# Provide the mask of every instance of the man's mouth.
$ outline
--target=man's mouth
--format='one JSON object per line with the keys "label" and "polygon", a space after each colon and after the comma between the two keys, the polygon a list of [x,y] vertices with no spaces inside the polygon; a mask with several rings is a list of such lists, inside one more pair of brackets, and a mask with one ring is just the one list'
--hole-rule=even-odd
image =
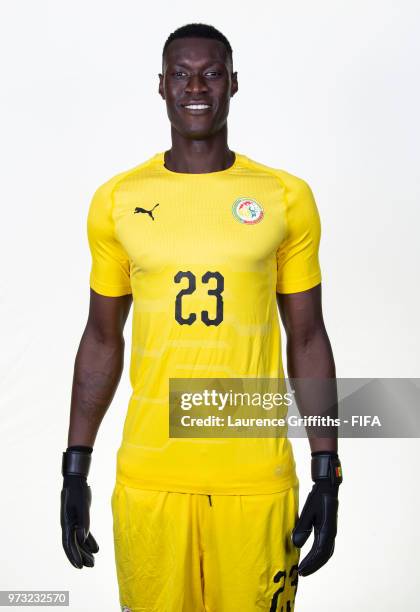
{"label": "man's mouth", "polygon": [[206,111],[210,109],[211,105],[204,103],[191,103],[187,104],[184,104],[181,106],[189,111]]}

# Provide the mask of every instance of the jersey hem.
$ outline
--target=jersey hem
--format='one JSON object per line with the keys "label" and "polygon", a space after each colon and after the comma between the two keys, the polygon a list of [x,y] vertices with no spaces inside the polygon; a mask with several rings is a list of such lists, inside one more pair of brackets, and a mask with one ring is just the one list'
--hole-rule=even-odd
{"label": "jersey hem", "polygon": [[275,483],[260,483],[257,487],[256,485],[220,486],[211,485],[207,486],[191,486],[166,482],[157,483],[138,479],[128,479],[121,475],[117,474],[115,482],[129,488],[160,491],[212,495],[246,495],[269,494],[281,492],[300,485],[296,474],[292,473],[291,475]]}
{"label": "jersey hem", "polygon": [[304,291],[314,287],[322,281],[321,275],[318,271],[317,273],[299,281],[292,283],[287,283],[287,285],[276,285],[276,293],[291,293]]}
{"label": "jersey hem", "polygon": [[102,295],[110,297],[117,297],[128,294],[132,293],[131,287],[128,287],[116,285],[109,285],[96,280],[91,277],[90,280],[90,287],[96,292]]}

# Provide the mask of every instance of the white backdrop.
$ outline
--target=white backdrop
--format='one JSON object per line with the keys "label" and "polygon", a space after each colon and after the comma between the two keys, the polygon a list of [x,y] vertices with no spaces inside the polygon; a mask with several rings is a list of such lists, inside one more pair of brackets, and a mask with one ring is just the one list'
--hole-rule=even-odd
{"label": "white backdrop", "polygon": [[[99,433],[89,482],[93,488],[92,531],[101,546],[94,569],[75,570],[65,559],[59,525],[60,461],[66,442],[74,358],[87,317],[90,261],[86,232],[86,217],[91,194],[105,180],[170,146],[170,132],[164,104],[157,92],[162,45],[170,31],[193,20],[213,24],[226,34],[233,47],[240,88],[231,105],[229,140],[230,147],[256,160],[301,176],[312,186],[322,220],[321,260],[325,319],[340,377],[419,377],[419,164],[419,5],[413,0],[373,0],[215,1],[201,5],[192,1],[144,3],[128,0],[18,1],[2,3],[0,47],[2,57],[1,100],[2,237],[1,244],[1,504],[0,589],[70,589],[71,610],[111,612],[119,608],[114,564],[110,499],[114,481],[115,454],[119,445],[130,390],[128,377],[131,313],[126,328],[126,366],[120,386]],[[419,440],[346,440],[339,442],[345,481],[341,489],[340,526],[334,557],[321,571],[300,581],[296,612],[414,611],[419,609],[418,460]],[[303,502],[310,487],[308,446],[305,440],[294,441]]]}

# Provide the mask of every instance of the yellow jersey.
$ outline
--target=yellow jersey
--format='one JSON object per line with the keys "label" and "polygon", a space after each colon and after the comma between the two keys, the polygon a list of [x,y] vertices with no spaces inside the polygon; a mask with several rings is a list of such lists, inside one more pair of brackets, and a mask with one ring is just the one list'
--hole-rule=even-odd
{"label": "yellow jersey", "polygon": [[224,170],[201,174],[173,172],[164,166],[164,153],[160,152],[145,162],[115,176],[100,186],[93,195],[87,217],[87,231],[92,260],[89,286],[98,294],[114,297],[132,293],[133,305],[130,379],[132,390],[116,464],[116,480],[133,488],[208,494],[250,494],[279,492],[297,483],[293,454],[288,437],[252,438],[174,438],[169,436],[169,378],[284,378],[279,320],[276,293],[293,293],[310,289],[321,282],[318,252],[320,237],[320,219],[311,189],[305,181],[283,170],[266,166],[236,152],[233,166]]}

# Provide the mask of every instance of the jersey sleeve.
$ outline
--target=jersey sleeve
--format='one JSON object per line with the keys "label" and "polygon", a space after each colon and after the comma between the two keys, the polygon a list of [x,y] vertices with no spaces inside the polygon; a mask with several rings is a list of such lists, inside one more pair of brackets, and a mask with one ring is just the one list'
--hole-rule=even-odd
{"label": "jersey sleeve", "polygon": [[277,251],[277,277],[276,292],[285,294],[308,290],[321,282],[321,273],[318,254],[321,231],[319,214],[311,188],[303,179],[288,174],[288,179],[285,183],[285,206],[286,236]]}
{"label": "jersey sleeve", "polygon": [[108,182],[98,188],[91,199],[87,220],[87,232],[92,261],[89,282],[92,289],[103,296],[116,297],[132,293],[130,281],[130,263],[127,254],[117,239],[112,214],[112,183]]}

